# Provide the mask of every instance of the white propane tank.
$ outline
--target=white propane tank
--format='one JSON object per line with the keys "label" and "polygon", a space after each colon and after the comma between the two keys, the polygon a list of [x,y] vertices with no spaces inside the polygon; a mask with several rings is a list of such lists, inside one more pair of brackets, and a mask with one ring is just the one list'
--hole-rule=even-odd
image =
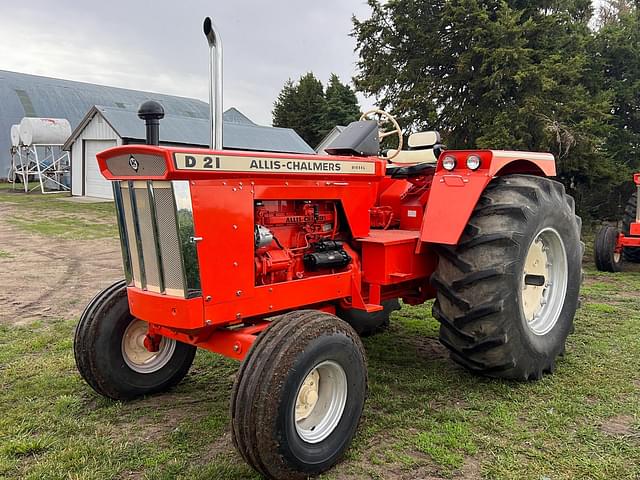
{"label": "white propane tank", "polygon": [[20,139],[24,145],[60,145],[65,143],[72,133],[71,127],[69,121],[65,119],[49,118],[38,118],[24,117],[20,123]]}
{"label": "white propane tank", "polygon": [[10,133],[11,139],[11,145],[14,147],[18,147],[20,144],[20,126],[18,125],[13,125],[12,124]]}

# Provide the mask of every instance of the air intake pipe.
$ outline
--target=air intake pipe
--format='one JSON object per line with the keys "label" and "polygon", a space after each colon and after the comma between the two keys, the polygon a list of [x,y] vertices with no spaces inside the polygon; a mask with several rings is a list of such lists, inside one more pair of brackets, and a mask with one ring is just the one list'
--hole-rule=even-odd
{"label": "air intake pipe", "polygon": [[211,136],[210,143],[211,148],[217,150],[222,150],[223,146],[223,51],[221,39],[219,33],[210,17],[206,17],[204,21],[203,30],[208,42],[210,51],[209,70],[209,100]]}
{"label": "air intake pipe", "polygon": [[138,117],[145,121],[146,133],[146,143],[149,145],[159,145],[159,122],[165,115],[163,106],[156,101],[150,100],[141,104],[138,110]]}

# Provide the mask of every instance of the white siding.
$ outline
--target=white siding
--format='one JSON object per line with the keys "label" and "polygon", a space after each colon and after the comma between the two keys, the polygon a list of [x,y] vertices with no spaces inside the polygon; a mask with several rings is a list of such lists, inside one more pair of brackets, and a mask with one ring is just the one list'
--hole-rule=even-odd
{"label": "white siding", "polygon": [[[117,145],[121,145],[122,141],[117,134],[98,112],[91,120],[80,134],[71,147],[72,163],[72,195],[79,196],[83,196],[83,186],[86,181],[85,174],[83,170],[84,159],[83,158],[83,140],[115,140]],[[87,159],[87,161],[92,161],[92,159]]]}
{"label": "white siding", "polygon": [[113,194],[111,182],[105,179],[100,170],[97,161],[97,153],[116,146],[116,140],[85,140],[85,146],[84,150],[85,154],[85,170],[84,174],[85,180],[85,196],[109,199],[113,199]]}

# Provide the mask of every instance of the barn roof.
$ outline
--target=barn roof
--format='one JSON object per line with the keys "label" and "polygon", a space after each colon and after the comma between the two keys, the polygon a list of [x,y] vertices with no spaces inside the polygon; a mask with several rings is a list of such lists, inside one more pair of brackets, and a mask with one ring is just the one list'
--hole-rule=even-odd
{"label": "barn roof", "polygon": [[234,107],[232,107],[224,112],[224,121],[232,123],[240,124],[257,125],[247,117],[244,114]]}
{"label": "barn roof", "polygon": [[[106,86],[0,70],[0,178],[5,178],[10,164],[9,151],[11,145],[10,138],[10,126],[19,123],[23,117],[51,117],[68,119],[74,129],[78,126],[92,107],[98,104],[116,111],[135,111],[140,104],[147,100],[156,100],[163,105],[168,116],[177,116],[185,118],[207,120],[209,113],[208,103],[199,100],[182,97]],[[234,124],[244,124],[253,123],[235,109],[231,116]],[[278,138],[283,133],[274,133]],[[233,134],[229,132],[228,137],[233,138]]]}
{"label": "barn roof", "polygon": [[[232,149],[295,153],[316,153],[292,129],[260,126],[252,122],[235,108],[225,111],[223,119],[223,148]],[[138,118],[136,111],[102,106],[94,106],[80,123],[64,146],[65,149],[70,149],[71,145],[90,121],[94,118],[96,114],[100,114],[116,133],[122,138],[131,142],[145,142],[145,126],[143,121]],[[170,114],[166,114],[160,122],[160,142],[165,143],[208,147],[210,139],[209,119],[193,118]]]}

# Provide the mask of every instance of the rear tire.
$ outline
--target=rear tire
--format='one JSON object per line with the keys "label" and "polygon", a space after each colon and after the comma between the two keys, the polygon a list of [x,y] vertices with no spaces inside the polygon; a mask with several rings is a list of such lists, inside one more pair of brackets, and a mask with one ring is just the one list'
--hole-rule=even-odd
{"label": "rear tire", "polygon": [[599,271],[614,272],[621,272],[623,265],[623,258],[626,260],[627,256],[615,251],[619,231],[615,227],[609,226],[602,226],[598,232],[595,239],[594,258],[596,267]]}
{"label": "rear tire", "polygon": [[439,263],[432,279],[437,295],[432,314],[441,322],[440,340],[449,349],[453,360],[472,371],[489,376],[523,380],[540,378],[544,372],[554,371],[556,358],[564,352],[566,338],[573,328],[573,318],[578,304],[583,246],[580,240],[580,219],[575,214],[573,199],[565,194],[562,184],[545,178],[525,175],[511,175],[493,179],[481,197],[457,246],[439,246]]}
{"label": "rear tire", "polygon": [[[630,227],[631,223],[635,222],[637,206],[637,191],[632,194],[632,195],[627,202],[624,211],[622,222],[622,230],[624,234],[628,236],[630,232]],[[624,260],[634,263],[640,263],[640,247],[623,247],[623,254]],[[608,271],[620,271],[618,270],[605,270]]]}
{"label": "rear tire", "polygon": [[234,444],[246,462],[261,474],[270,479],[305,479],[331,468],[341,457],[349,445],[356,431],[364,405],[367,388],[366,358],[360,338],[348,324],[333,315],[317,311],[303,310],[280,315],[259,335],[241,366],[234,385],[231,401],[232,433]]}
{"label": "rear tire", "polygon": [[160,344],[160,350],[154,354],[141,348],[140,336],[146,332],[146,324],[132,316],[129,311],[125,281],[119,281],[108,287],[93,298],[82,314],[75,333],[74,344],[74,354],[78,371],[88,384],[99,394],[117,400],[128,400],[150,394],[166,391],[181,381],[187,373],[193,361],[197,348],[165,337]]}

